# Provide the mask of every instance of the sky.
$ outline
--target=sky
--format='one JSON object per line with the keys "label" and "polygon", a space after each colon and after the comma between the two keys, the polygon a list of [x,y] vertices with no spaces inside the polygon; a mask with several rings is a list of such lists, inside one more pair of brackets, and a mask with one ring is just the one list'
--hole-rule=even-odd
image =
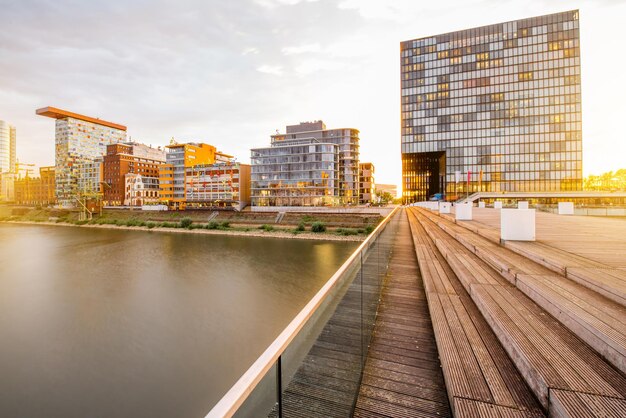
{"label": "sky", "polygon": [[375,163],[377,183],[401,184],[400,135],[400,91],[399,42],[474,27],[580,8],[583,123],[583,168],[585,176],[626,167],[626,144],[623,121],[626,116],[626,55],[623,51],[626,0],[563,1],[559,0],[211,0],[192,1],[130,0],[0,0],[0,118],[17,127],[17,156],[23,162],[54,166],[54,120],[34,115],[37,108],[52,106],[126,125],[130,139],[155,146],[168,144],[172,138],[179,142],[199,141],[215,145],[219,150],[237,156],[240,162],[249,162],[250,148],[268,146],[271,134],[303,121],[323,120],[329,128],[353,128],[360,129],[361,160]]}

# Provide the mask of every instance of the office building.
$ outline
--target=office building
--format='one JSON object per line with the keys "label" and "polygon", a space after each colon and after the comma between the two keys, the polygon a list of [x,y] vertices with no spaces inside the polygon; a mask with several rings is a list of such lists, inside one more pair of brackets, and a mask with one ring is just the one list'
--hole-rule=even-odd
{"label": "office building", "polygon": [[101,166],[107,145],[126,141],[126,126],[75,113],[51,107],[47,107],[35,111],[39,115],[56,119],[55,134],[55,158],[56,196],[59,206],[76,206],[77,199],[92,197],[100,192]]}
{"label": "office building", "polygon": [[186,167],[186,209],[216,209],[241,210],[250,203],[250,165],[230,161],[213,164],[202,164]]}
{"label": "office building", "polygon": [[479,191],[566,191],[582,189],[582,150],[579,12],[575,10],[566,12],[503,23],[401,42],[401,143],[403,182],[403,199],[405,203],[424,200],[437,193],[445,193],[448,199]]}
{"label": "office building", "polygon": [[[284,134],[278,133],[271,135],[270,148],[257,148],[252,150],[252,206],[280,206],[358,204],[359,198],[358,168],[359,162],[359,130],[350,128],[328,129],[322,120],[287,126]],[[306,187],[306,191],[298,192],[298,184]],[[311,158],[305,157],[311,149]],[[330,155],[336,153],[336,160]],[[322,162],[334,163],[331,166]]]}
{"label": "office building", "polygon": [[186,143],[180,144],[174,142],[166,147],[166,164],[159,167],[159,193],[161,203],[168,206],[171,210],[184,210],[186,205],[186,169],[193,166],[205,164],[226,163],[231,161],[234,157],[218,151],[214,146],[203,143]]}
{"label": "office building", "polygon": [[339,186],[339,145],[314,138],[272,137],[270,147],[251,149],[251,194],[252,206],[328,206],[337,205],[341,202]]}
{"label": "office building", "polygon": [[374,202],[375,196],[375,169],[373,163],[367,162],[359,163],[359,203],[364,204],[368,204]]}
{"label": "office building", "polygon": [[165,163],[165,151],[159,147],[155,148],[135,142],[126,142],[107,145],[106,154],[103,158],[103,199],[105,205],[114,206],[125,205],[131,201],[130,190],[134,190],[136,199],[132,200],[132,206],[143,205],[148,199],[155,198],[155,203],[159,196],[159,166]]}
{"label": "office building", "polygon": [[15,173],[16,165],[16,131],[15,127],[0,119],[0,173]]}

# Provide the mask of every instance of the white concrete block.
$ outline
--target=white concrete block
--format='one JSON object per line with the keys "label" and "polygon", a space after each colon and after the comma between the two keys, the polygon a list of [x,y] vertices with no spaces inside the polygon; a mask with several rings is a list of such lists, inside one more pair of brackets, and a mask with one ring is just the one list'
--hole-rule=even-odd
{"label": "white concrete block", "polygon": [[485,202],[481,201],[479,202],[478,203],[478,207],[480,208],[484,208],[486,207]]}
{"label": "white concrete block", "polygon": [[450,214],[451,212],[451,206],[452,206],[450,202],[439,202],[439,213],[442,214]]}
{"label": "white concrete block", "polygon": [[433,211],[438,211],[439,209],[439,202],[437,201],[429,201],[428,204],[428,208]]}
{"label": "white concrete block", "polygon": [[494,204],[494,209],[502,209],[502,202],[500,201],[495,201]]}
{"label": "white concrete block", "polygon": [[518,201],[518,209],[528,209],[529,207],[529,202],[527,201]]}
{"label": "white concrete block", "polygon": [[524,241],[535,241],[535,209],[501,209],[501,240]]}
{"label": "white concrete block", "polygon": [[458,220],[472,220],[472,211],[473,207],[471,203],[461,203],[463,204],[459,204],[455,205],[455,219]]}
{"label": "white concrete block", "polygon": [[559,202],[558,205],[558,214],[561,215],[573,215],[574,213],[574,203],[572,202]]}

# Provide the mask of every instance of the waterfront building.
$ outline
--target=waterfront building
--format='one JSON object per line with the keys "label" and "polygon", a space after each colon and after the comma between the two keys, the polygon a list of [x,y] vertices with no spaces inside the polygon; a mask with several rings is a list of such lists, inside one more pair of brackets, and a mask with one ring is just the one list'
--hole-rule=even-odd
{"label": "waterfront building", "polygon": [[203,143],[188,143],[180,144],[173,142],[166,146],[166,163],[159,167],[159,195],[161,203],[167,205],[170,209],[177,210],[184,210],[186,205],[186,194],[185,190],[186,184],[186,168],[198,165],[206,164],[225,163],[229,162],[234,157],[218,151],[214,146]]}
{"label": "waterfront building", "polygon": [[339,145],[314,138],[289,138],[272,136],[270,147],[251,149],[251,194],[252,206],[325,206],[336,205],[340,204],[339,177]]}
{"label": "waterfront building", "polygon": [[241,210],[250,203],[250,165],[231,161],[212,164],[200,164],[187,167],[185,179],[186,205],[187,209],[226,209]]}
{"label": "waterfront building", "polygon": [[15,173],[16,165],[16,128],[5,121],[0,120],[0,173]]}
{"label": "waterfront building", "polygon": [[281,206],[359,204],[358,166],[359,162],[359,131],[353,128],[327,129],[322,120],[287,126],[285,134],[277,133],[271,136],[270,147],[252,149],[252,206]]}
{"label": "waterfront building", "polygon": [[124,175],[124,195],[123,206],[136,206],[140,207],[146,205],[155,205],[160,203],[159,194],[159,178],[152,176],[143,176],[137,173],[128,173]]}
{"label": "waterfront building", "polygon": [[56,119],[55,136],[55,157],[56,195],[59,206],[75,206],[77,198],[95,196],[100,190],[102,157],[106,152],[107,145],[126,141],[126,127],[118,124],[79,114],[51,107],[37,109],[36,114]]}
{"label": "waterfront building", "polygon": [[[103,158],[103,199],[105,205],[113,206],[126,205],[141,206],[146,202],[157,203],[159,195],[159,167],[165,163],[165,151],[159,147],[155,148],[135,142],[126,142],[107,145],[106,154]],[[130,190],[135,198],[131,199]]]}
{"label": "waterfront building", "polygon": [[3,173],[0,173],[0,201],[11,202],[15,200],[14,182],[17,176],[11,172],[7,172]]}
{"label": "waterfront building", "polygon": [[372,162],[365,162],[363,163],[359,163],[359,203],[364,204],[368,204],[373,202],[375,198],[375,181],[374,177],[375,173],[375,168]]}
{"label": "waterfront building", "polygon": [[503,23],[401,42],[401,143],[404,203],[425,200],[436,193],[445,193],[448,199],[479,191],[497,192],[530,191],[569,191],[582,190],[582,150],[579,11],[566,12]]}
{"label": "waterfront building", "polygon": [[55,191],[55,166],[49,167],[41,167],[39,170],[39,177],[34,178],[27,176],[23,178],[15,180],[14,184],[15,202],[18,204],[28,205],[47,206],[56,204]]}

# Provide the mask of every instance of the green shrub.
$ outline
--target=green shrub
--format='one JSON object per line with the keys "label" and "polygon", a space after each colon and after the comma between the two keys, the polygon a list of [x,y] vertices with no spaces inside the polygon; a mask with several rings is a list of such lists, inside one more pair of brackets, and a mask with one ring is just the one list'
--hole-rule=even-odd
{"label": "green shrub", "polygon": [[304,221],[301,221],[298,225],[295,230],[300,232],[305,231],[305,225]]}
{"label": "green shrub", "polygon": [[373,225],[368,225],[367,227],[366,225],[365,231],[368,235],[372,233],[375,228]]}
{"label": "green shrub", "polygon": [[180,228],[190,228],[193,222],[191,218],[187,217],[180,219]]}
{"label": "green shrub", "polygon": [[220,224],[220,226],[221,228],[226,229],[230,227],[230,222],[226,221],[225,221]]}
{"label": "green shrub", "polygon": [[357,234],[357,230],[349,228],[338,228],[336,232],[340,235],[347,236],[351,235],[355,235]]}
{"label": "green shrub", "polygon": [[156,225],[156,223],[154,222],[146,222],[146,225],[148,229],[151,229],[155,227]]}
{"label": "green shrub", "polygon": [[326,231],[326,227],[324,223],[322,222],[313,222],[311,226],[311,231],[317,233],[324,232]]}
{"label": "green shrub", "polygon": [[74,222],[75,225],[79,225],[79,226],[87,224],[89,222],[86,220],[79,220]]}
{"label": "green shrub", "polygon": [[273,231],[274,229],[272,225],[264,224],[262,225],[258,228],[267,232]]}
{"label": "green shrub", "polygon": [[217,229],[219,225],[218,222],[214,221],[210,221],[206,226],[206,229],[208,229],[212,230]]}
{"label": "green shrub", "polygon": [[143,226],[144,222],[141,221],[135,218],[131,218],[125,222],[126,226],[132,227],[139,226]]}
{"label": "green shrub", "polygon": [[177,228],[178,226],[178,224],[177,223],[167,222],[162,222],[162,227],[169,228]]}

